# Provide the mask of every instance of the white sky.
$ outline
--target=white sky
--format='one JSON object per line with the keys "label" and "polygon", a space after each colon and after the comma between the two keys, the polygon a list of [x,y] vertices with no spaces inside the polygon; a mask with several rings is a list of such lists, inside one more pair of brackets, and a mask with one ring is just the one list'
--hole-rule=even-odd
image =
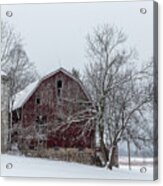
{"label": "white sky", "polygon": [[[12,23],[18,32],[20,32],[24,40],[26,50],[31,61],[35,63],[38,71],[42,76],[61,67],[71,70],[73,66],[82,72],[87,61],[85,54],[86,43],[85,36],[93,31],[93,28],[101,24],[106,24],[115,25],[119,28],[124,30],[128,37],[127,45],[136,48],[139,54],[139,64],[153,56],[153,1],[138,1],[136,2],[114,2],[92,3],[72,3],[50,4],[2,5],[2,10],[1,14],[3,20],[6,20]],[[147,14],[140,14],[140,8],[147,8]],[[6,11],[13,11],[13,17],[6,17]]]}

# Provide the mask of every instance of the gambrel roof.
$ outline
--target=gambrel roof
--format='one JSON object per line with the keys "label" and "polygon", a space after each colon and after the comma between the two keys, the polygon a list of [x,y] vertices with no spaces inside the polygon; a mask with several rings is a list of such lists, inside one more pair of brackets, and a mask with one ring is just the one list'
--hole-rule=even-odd
{"label": "gambrel roof", "polygon": [[81,81],[73,76],[72,74],[63,68],[59,68],[59,69],[45,76],[39,80],[34,82],[30,84],[23,90],[18,93],[13,97],[14,101],[13,109],[11,110],[15,110],[22,107],[28,100],[33,94],[39,86],[44,80],[49,78],[49,77],[53,76],[59,72],[61,72],[68,76],[79,84],[85,94],[90,101],[91,99],[89,95],[85,89]]}

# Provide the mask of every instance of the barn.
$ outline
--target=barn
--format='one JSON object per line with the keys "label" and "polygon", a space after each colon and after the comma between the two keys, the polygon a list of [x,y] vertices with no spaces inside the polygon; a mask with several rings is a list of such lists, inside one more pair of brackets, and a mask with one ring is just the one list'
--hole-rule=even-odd
{"label": "barn", "polygon": [[39,80],[33,83],[28,86],[22,91],[15,95],[14,100],[12,115],[13,126],[12,139],[13,143],[17,142],[21,149],[24,143],[29,145],[30,149],[34,149],[39,146],[50,148],[72,148],[85,149],[83,148],[93,149],[95,146],[95,127],[93,119],[93,105],[91,99],[83,85],[81,81],[66,70],[61,68],[51,73]]}

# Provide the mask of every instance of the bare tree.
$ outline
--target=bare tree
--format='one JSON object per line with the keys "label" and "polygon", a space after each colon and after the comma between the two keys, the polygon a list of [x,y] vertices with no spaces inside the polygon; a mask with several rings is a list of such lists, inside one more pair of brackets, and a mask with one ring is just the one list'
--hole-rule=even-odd
{"label": "bare tree", "polygon": [[10,98],[12,98],[12,104],[13,106],[14,99],[14,95],[25,88],[26,86],[35,81],[38,77],[38,75],[36,71],[33,63],[30,63],[26,53],[22,47],[22,45],[16,45],[10,52],[10,61],[2,66],[2,68],[7,74],[10,79]]}
{"label": "bare tree", "polygon": [[72,68],[72,74],[75,78],[80,79],[81,79],[81,76],[80,71],[74,68]]}
{"label": "bare tree", "polygon": [[[16,33],[14,29],[9,23],[1,21],[1,36],[2,34],[1,41],[2,44],[1,49],[1,66],[2,70],[6,73],[10,81],[9,87],[10,111],[10,130],[12,127],[12,110],[15,99],[15,94],[22,90],[28,85],[34,81],[39,78],[39,76],[34,65],[29,59],[27,54],[23,47],[22,39],[21,38],[20,34]],[[11,139],[11,135],[9,135],[9,142]]]}
{"label": "bare tree", "polygon": [[22,41],[22,40],[19,34],[16,34],[14,30],[13,26],[12,26],[6,22],[2,21],[1,22],[1,64],[2,66],[9,62],[10,60],[10,53],[16,45],[21,43]]}
{"label": "bare tree", "polygon": [[108,152],[104,142],[104,134],[105,128],[104,123],[106,108],[106,104],[107,96],[110,90],[122,83],[126,81],[130,77],[130,73],[128,76],[120,78],[114,78],[118,73],[121,66],[126,63],[130,58],[131,54],[127,54],[123,51],[117,50],[120,45],[126,41],[126,36],[122,32],[117,29],[113,27],[109,27],[108,25],[104,25],[103,27],[99,27],[95,30],[93,35],[87,35],[87,42],[88,46],[87,50],[90,63],[86,68],[87,79],[88,87],[90,90],[92,96],[93,94],[93,99],[95,102],[97,110],[97,116],[96,120],[97,124],[97,128],[99,136],[100,147],[103,154],[105,163],[109,160],[108,157]]}
{"label": "bare tree", "polygon": [[89,91],[96,106],[96,123],[100,147],[103,155],[104,163],[110,162],[108,166],[111,170],[114,163],[114,156],[116,148],[118,143],[126,133],[127,129],[132,130],[128,126],[134,118],[138,113],[141,114],[140,108],[144,107],[145,104],[151,102],[152,98],[151,93],[152,86],[148,84],[148,82],[142,81],[148,85],[144,87],[144,84],[140,85],[142,79],[146,77],[148,80],[148,70],[147,66],[142,69],[136,69],[133,62],[135,61],[135,51],[131,50],[124,50],[124,44],[127,38],[123,32],[115,27],[111,27],[107,25],[97,27],[99,28],[95,29],[93,35],[87,35],[87,49],[89,64],[86,68],[86,85]]}
{"label": "bare tree", "polygon": [[149,125],[148,121],[149,115],[147,115],[150,109],[149,108],[152,103],[153,95],[153,90],[152,81],[150,81],[150,76],[147,74],[153,69],[149,64],[148,66],[135,73],[129,81],[110,91],[108,97],[108,112],[106,122],[108,125],[109,146],[111,147],[109,168],[112,169],[114,161],[114,157],[115,151],[120,140],[125,140],[128,142],[132,141],[137,148],[141,149],[142,145],[148,144],[152,145],[152,136],[150,132],[152,128],[152,125]]}
{"label": "bare tree", "polygon": [[36,80],[39,77],[35,67],[33,63],[31,62],[30,61],[26,52],[23,47],[23,45],[20,34],[17,34],[14,30],[12,26],[7,23],[2,21],[2,46],[1,53],[2,51],[1,58],[1,67],[6,73],[10,79],[10,93],[11,97],[17,93],[18,92],[22,90],[29,84]]}

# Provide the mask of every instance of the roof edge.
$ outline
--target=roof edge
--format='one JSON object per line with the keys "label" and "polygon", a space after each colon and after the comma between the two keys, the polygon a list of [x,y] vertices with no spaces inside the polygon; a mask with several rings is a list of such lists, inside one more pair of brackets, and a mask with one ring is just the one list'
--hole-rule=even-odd
{"label": "roof edge", "polygon": [[65,69],[61,67],[62,68],[60,68],[55,71],[48,74],[44,76],[39,80],[38,81],[37,85],[36,86],[27,97],[23,102],[22,105],[14,109],[13,110],[13,111],[19,109],[23,107],[25,103],[26,103],[36,90],[43,81],[53,76],[59,72],[61,72],[65,74],[71,78],[79,84],[82,89],[84,93],[87,97],[89,100],[90,101],[92,102],[92,100],[90,96],[86,90],[81,80],[80,80],[73,76],[70,72]]}

